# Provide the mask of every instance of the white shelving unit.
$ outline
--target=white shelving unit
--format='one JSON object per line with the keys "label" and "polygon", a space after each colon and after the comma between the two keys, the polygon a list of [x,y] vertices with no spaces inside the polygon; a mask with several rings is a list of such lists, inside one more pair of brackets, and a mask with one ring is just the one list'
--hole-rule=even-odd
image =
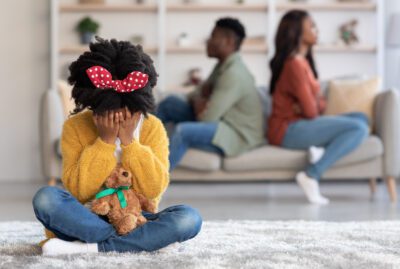
{"label": "white shelving unit", "polygon": [[[320,75],[336,73],[334,69],[340,70],[344,73],[337,72],[338,76],[351,74],[364,73],[364,70],[369,69],[367,73],[371,76],[377,75],[383,78],[384,70],[384,24],[385,20],[384,16],[385,0],[345,1],[313,0],[309,0],[305,3],[295,3],[284,0],[272,0],[270,8],[274,10],[274,18],[271,22],[271,27],[276,30],[279,19],[286,12],[292,9],[303,9],[308,11],[316,22],[318,28],[322,25],[320,33],[320,44],[315,47],[317,65]],[[326,33],[332,36],[340,25],[352,19],[356,19],[360,21],[356,31],[360,38],[360,43],[352,46],[336,45]],[[322,79],[330,78],[334,76],[329,76]],[[270,54],[274,53],[270,50]]]}
{"label": "white shelving unit", "polygon": [[127,4],[66,4],[59,7],[60,12],[156,12],[159,6],[155,5],[145,4],[141,5]]}
{"label": "white shelving unit", "polygon": [[375,11],[378,5],[374,2],[347,2],[349,3],[344,2],[322,3],[314,3],[281,3],[276,5],[277,10],[282,11],[286,11],[292,9],[305,9],[311,11]]}
{"label": "white shelving unit", "polygon": [[167,6],[167,11],[170,12],[228,12],[268,12],[268,3],[252,4],[219,4],[221,3],[213,4],[203,4],[195,3],[193,4],[172,4]]}
{"label": "white shelving unit", "polygon": [[[106,21],[119,15],[124,23],[130,18],[140,17],[149,22],[144,26],[149,28],[152,35],[150,44],[144,46],[145,51],[155,57],[157,69],[160,75],[158,87],[162,90],[169,89],[183,82],[181,78],[189,67],[197,63],[206,69],[210,69],[215,62],[206,59],[204,42],[212,28],[215,18],[228,15],[238,17],[245,25],[249,35],[265,36],[265,42],[253,43],[245,43],[242,48],[244,58],[250,68],[254,70],[258,84],[267,84],[269,75],[268,62],[273,53],[273,40],[279,20],[283,13],[291,9],[304,9],[310,11],[319,26],[319,19],[331,16],[332,20],[342,16],[346,18],[361,16],[376,28],[371,31],[373,42],[364,43],[351,47],[342,46],[325,43],[314,48],[317,54],[326,57],[336,60],[341,57],[348,62],[351,57],[360,60],[367,58],[367,63],[374,64],[373,73],[382,76],[384,72],[383,38],[384,20],[383,12],[384,0],[379,0],[362,3],[343,3],[332,0],[310,0],[306,3],[293,3],[286,0],[249,0],[244,4],[237,4],[232,0],[210,1],[201,4],[201,0],[193,4],[182,4],[180,0],[148,0],[146,4],[135,4],[135,0],[108,0],[104,5],[86,4],[78,4],[76,0],[51,0],[51,85],[54,90],[61,73],[61,58],[75,57],[73,59],[86,50],[87,46],[79,45],[76,38],[64,38],[64,34],[72,36],[72,24],[67,28],[62,25],[64,16],[70,16],[69,23],[74,19],[89,15],[95,18],[101,17],[100,24],[108,26]],[[199,33],[199,36],[194,36],[192,46],[180,47],[174,42],[178,32],[193,27],[193,33]],[[113,37],[113,28],[117,25],[114,21],[113,27],[109,27],[107,34],[100,32],[100,36]],[[143,25],[134,25],[124,24],[128,27],[132,27],[132,32]],[[209,70],[205,70],[202,75],[206,76]],[[336,27],[343,21],[338,21]]]}

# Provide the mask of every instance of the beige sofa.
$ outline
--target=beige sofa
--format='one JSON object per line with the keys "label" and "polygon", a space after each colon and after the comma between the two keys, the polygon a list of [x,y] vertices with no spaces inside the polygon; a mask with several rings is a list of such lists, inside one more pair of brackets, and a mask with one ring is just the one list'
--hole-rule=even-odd
{"label": "beige sofa", "polygon": [[[323,180],[334,179],[350,180],[358,179],[362,180],[370,179],[371,191],[374,192],[377,178],[385,179],[392,203],[396,201],[396,179],[400,174],[400,98],[397,90],[388,90],[378,94],[375,100],[374,109],[375,126],[374,131],[359,148],[339,161],[323,175]],[[297,172],[303,169],[307,164],[307,151],[291,150],[265,144],[265,145],[237,157],[223,158],[216,154],[193,149],[189,149],[178,167],[173,171],[171,176],[174,181],[235,181],[258,180],[262,181],[271,180],[293,180]],[[265,102],[266,96],[260,96]],[[269,117],[267,110],[264,117]]]}
{"label": "beige sofa", "polygon": [[[386,180],[391,201],[396,202],[396,179],[400,174],[400,98],[397,90],[389,90],[381,92],[376,98],[374,110],[375,122],[374,133],[356,150],[341,160],[323,176],[323,180],[330,179],[358,179],[362,180],[370,179],[371,188],[374,192],[376,179],[381,178]],[[171,181],[252,181],[293,180],[296,172],[304,168],[307,163],[306,152],[284,149],[266,144],[240,156],[229,158],[222,158],[216,154],[190,149],[184,157],[180,165],[171,174]],[[69,96],[64,92],[69,90],[64,84],[63,91],[50,91],[45,93],[42,102],[42,118],[41,122],[42,154],[43,173],[53,184],[55,179],[61,177],[61,157],[59,151],[59,141],[66,112],[66,107],[72,107],[65,96]],[[268,116],[267,110],[264,117]],[[265,95],[260,97],[266,99]]]}

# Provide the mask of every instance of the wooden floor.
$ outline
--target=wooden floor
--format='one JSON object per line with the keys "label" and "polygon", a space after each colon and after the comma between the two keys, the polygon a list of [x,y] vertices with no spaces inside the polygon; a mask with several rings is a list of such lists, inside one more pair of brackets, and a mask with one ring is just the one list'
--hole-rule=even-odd
{"label": "wooden floor", "polygon": [[[400,212],[397,204],[390,203],[385,184],[378,182],[377,191],[374,198],[370,197],[368,182],[325,182],[321,184],[322,193],[332,200],[328,206],[319,207],[307,203],[302,192],[294,182],[274,183],[171,183],[161,202],[160,209],[177,204],[188,204],[198,209],[205,220],[247,219],[254,220],[300,220],[347,221],[392,220],[400,219]],[[0,199],[0,221],[17,220],[35,220],[31,203],[32,197],[42,184],[0,183],[1,194]]]}

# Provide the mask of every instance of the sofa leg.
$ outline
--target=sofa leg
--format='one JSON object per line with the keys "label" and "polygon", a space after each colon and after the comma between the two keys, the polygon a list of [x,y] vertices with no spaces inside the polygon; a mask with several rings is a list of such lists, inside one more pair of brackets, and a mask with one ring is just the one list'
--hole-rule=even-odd
{"label": "sofa leg", "polygon": [[376,178],[371,178],[369,181],[370,190],[371,194],[371,198],[372,197],[375,195],[376,191]]}
{"label": "sofa leg", "polygon": [[51,177],[49,181],[48,180],[48,185],[51,186],[56,186],[57,182],[57,179],[55,177]]}
{"label": "sofa leg", "polygon": [[386,180],[386,182],[390,198],[390,199],[392,203],[396,203],[397,201],[397,194],[396,185],[396,181],[395,177],[387,177]]}

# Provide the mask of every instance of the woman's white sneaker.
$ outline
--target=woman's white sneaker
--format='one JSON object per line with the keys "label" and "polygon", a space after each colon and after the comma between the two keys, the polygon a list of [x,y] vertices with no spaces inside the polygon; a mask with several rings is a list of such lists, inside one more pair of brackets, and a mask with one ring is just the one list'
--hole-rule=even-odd
{"label": "woman's white sneaker", "polygon": [[328,199],[320,194],[319,185],[319,184],[316,180],[312,178],[307,176],[308,175],[304,172],[299,172],[296,176],[296,180],[299,185],[303,190],[306,195],[307,198],[310,203],[321,205],[325,205],[329,203],[329,199]]}

